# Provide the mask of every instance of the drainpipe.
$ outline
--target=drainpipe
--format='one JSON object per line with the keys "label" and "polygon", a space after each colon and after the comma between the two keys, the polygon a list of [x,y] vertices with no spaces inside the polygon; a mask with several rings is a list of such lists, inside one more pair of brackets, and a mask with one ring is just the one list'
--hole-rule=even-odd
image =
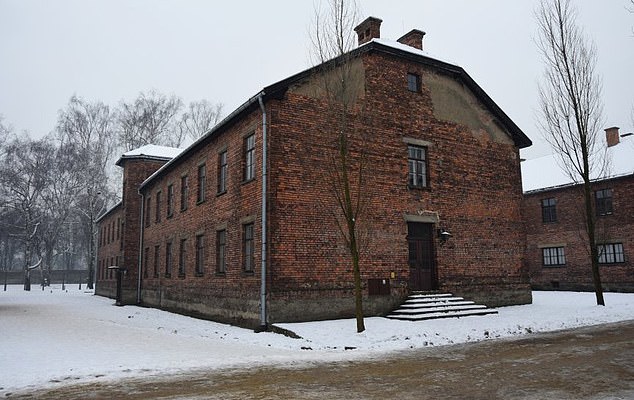
{"label": "drainpipe", "polygon": [[141,283],[142,270],[143,248],[144,222],[144,218],[145,210],[144,212],[145,202],[145,196],[139,192],[141,199],[140,232],[139,240],[138,263],[138,267],[137,272],[138,270],[137,293],[137,304],[141,304]]}
{"label": "drainpipe", "polygon": [[258,96],[258,100],[262,114],[262,183],[261,222],[261,278],[260,301],[260,326],[258,332],[267,330],[266,290],[267,258],[267,118],[266,111],[262,97],[264,93],[262,91]]}

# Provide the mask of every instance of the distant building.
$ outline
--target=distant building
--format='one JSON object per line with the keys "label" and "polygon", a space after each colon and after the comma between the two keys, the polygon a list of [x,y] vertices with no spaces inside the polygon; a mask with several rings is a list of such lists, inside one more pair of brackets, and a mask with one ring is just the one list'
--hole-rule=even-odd
{"label": "distant building", "polygon": [[[123,284],[125,301],[248,326],[268,323],[351,317],[354,313],[352,268],[334,218],[338,211],[326,177],[330,157],[337,153],[336,134],[323,123],[328,109],[323,93],[315,89],[323,71],[319,65],[264,88],[183,152],[168,160],[142,152],[126,153],[117,164],[124,168],[124,202],[100,219],[100,240],[98,294],[114,297],[113,277],[106,271],[115,263],[128,269]],[[359,47],[333,63],[355,69],[363,106],[358,107],[352,125],[364,137],[351,144],[353,160],[364,154],[369,167],[364,188],[368,203],[363,221],[365,234],[361,263],[366,315],[386,314],[414,290],[444,290],[492,306],[531,303],[528,274],[523,263],[525,232],[520,210],[522,197],[519,150],[532,144],[526,136],[461,67],[434,58],[422,50],[424,32],[414,29],[396,42],[380,39],[380,19],[370,18],[357,27]],[[120,224],[123,234],[111,233]],[[263,146],[264,132],[269,141]]]}
{"label": "distant building", "polygon": [[97,219],[98,233],[97,279],[96,294],[114,298],[116,294],[116,266],[125,269],[122,294],[124,303],[137,303],[138,281],[136,271],[140,254],[139,245],[141,230],[140,218],[141,206],[141,198],[137,190],[142,182],[163,165],[183,150],[168,147],[152,145],[147,145],[140,148],[124,153],[115,164],[123,168],[123,182],[122,201],[110,209]]}
{"label": "distant building", "polygon": [[[527,233],[526,263],[530,272],[532,286],[537,289],[593,290],[593,284],[587,237],[585,230],[585,214],[583,200],[582,185],[574,183],[563,171],[554,156],[548,156],[522,162],[524,194],[523,209]],[[593,180],[593,194],[597,225],[597,238],[600,254],[599,260],[602,283],[605,290],[614,291],[634,291],[634,263],[631,258],[634,245],[634,139],[626,137],[621,140],[618,127],[606,129],[607,153],[611,162],[611,168],[607,176]]]}

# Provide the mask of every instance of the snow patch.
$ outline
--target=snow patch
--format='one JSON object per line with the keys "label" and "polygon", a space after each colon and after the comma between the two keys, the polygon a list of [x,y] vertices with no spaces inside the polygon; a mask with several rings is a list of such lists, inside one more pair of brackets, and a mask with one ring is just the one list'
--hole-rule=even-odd
{"label": "snow patch", "polygon": [[199,369],[246,368],[266,364],[297,366],[323,361],[337,361],[380,356],[395,351],[516,336],[634,319],[634,294],[605,293],[607,307],[595,306],[594,293],[552,292],[533,292],[533,304],[499,308],[496,315],[413,322],[390,320],[378,317],[365,318],[366,332],[356,334],[356,323],[354,319],[282,324],[278,326],[300,335],[301,340],[270,332],[256,333],[250,330],[175,314],[155,309],[132,306],[116,307],[113,300],[75,289],[61,290],[59,286],[25,293],[20,285],[14,285],[6,292],[0,292],[0,322],[2,337],[0,341],[0,396],[19,389],[98,381],[145,375],[171,374]]}

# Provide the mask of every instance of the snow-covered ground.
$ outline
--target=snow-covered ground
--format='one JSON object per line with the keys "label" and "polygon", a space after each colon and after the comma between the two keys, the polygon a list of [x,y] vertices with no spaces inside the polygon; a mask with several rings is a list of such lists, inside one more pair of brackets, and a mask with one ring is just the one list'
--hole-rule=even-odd
{"label": "snow-covered ground", "polygon": [[36,285],[31,292],[24,292],[20,286],[10,286],[8,292],[0,292],[0,395],[19,389],[147,375],[172,374],[193,369],[240,368],[264,364],[299,365],[309,362],[346,360],[367,357],[378,357],[394,351],[491,339],[634,319],[634,294],[606,293],[606,307],[597,307],[593,293],[547,292],[533,292],[533,305],[498,308],[498,315],[414,322],[388,320],[383,318],[366,318],[366,332],[357,335],[354,320],[339,320],[279,325],[300,335],[303,339],[294,339],[274,333],[261,333],[157,310],[132,306],[116,307],[111,300],[78,290],[74,285],[63,292],[58,285],[42,291]]}

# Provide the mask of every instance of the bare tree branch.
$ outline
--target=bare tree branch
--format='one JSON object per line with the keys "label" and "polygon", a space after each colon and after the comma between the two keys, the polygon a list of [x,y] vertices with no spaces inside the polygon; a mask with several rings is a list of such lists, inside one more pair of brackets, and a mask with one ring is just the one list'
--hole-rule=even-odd
{"label": "bare tree branch", "polygon": [[333,216],[334,222],[348,251],[353,271],[357,332],[364,331],[360,258],[361,237],[359,229],[363,213],[364,199],[363,177],[366,172],[364,168],[364,157],[355,156],[353,149],[353,138],[358,136],[359,116],[361,107],[358,103],[362,89],[360,73],[353,60],[348,56],[355,43],[354,26],[358,19],[357,7],[355,1],[328,0],[326,8],[316,7],[310,36],[313,46],[312,59],[319,66],[316,78],[319,92],[316,97],[322,99],[326,110],[325,121],[322,125],[324,136],[333,138],[332,150],[329,160],[326,178],[332,196],[338,209]]}
{"label": "bare tree branch", "polygon": [[544,78],[539,86],[540,106],[540,117],[538,124],[561,161],[561,165],[572,180],[583,185],[586,231],[591,260],[592,271],[598,305],[604,303],[598,264],[598,255],[596,241],[596,223],[593,209],[591,180],[602,176],[607,173],[609,165],[606,147],[601,145],[602,109],[601,81],[596,72],[597,55],[595,46],[586,38],[576,22],[576,12],[568,0],[542,0],[536,14],[540,34],[538,44],[545,66]]}

